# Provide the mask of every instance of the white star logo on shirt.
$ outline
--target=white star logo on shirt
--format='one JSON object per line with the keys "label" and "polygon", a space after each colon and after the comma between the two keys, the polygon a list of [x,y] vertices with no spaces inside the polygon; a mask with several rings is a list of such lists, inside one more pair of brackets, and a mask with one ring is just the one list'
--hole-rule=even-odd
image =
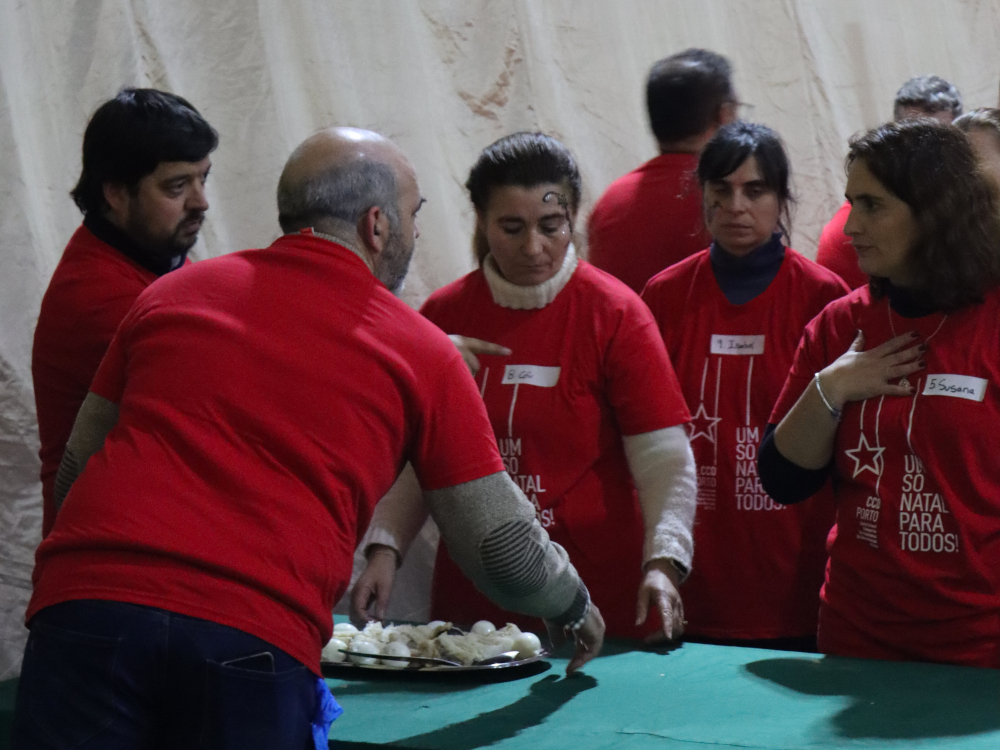
{"label": "white star logo on shirt", "polygon": [[855,466],[852,478],[856,478],[862,471],[869,470],[877,476],[880,476],[882,472],[882,454],[886,448],[871,446],[868,442],[865,435],[861,433],[858,446],[854,449],[845,450],[845,453],[855,462]]}
{"label": "white star logo on shirt", "polygon": [[699,437],[704,437],[708,439],[710,443],[715,444],[717,433],[717,425],[721,418],[708,416],[704,403],[701,403],[693,416],[689,426],[690,441],[693,442]]}

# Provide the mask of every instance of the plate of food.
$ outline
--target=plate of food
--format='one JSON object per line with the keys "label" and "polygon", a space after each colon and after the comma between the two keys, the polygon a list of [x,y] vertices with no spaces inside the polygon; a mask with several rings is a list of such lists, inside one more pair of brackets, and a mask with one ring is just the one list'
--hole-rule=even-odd
{"label": "plate of food", "polygon": [[420,676],[459,675],[484,678],[513,679],[547,670],[549,665],[542,661],[548,654],[535,634],[523,631],[510,623],[499,629],[487,621],[479,621],[467,632],[454,627],[452,623],[437,621],[425,624],[387,624],[371,621],[361,630],[348,623],[336,624],[332,640],[322,650],[321,663],[325,676],[349,678]]}

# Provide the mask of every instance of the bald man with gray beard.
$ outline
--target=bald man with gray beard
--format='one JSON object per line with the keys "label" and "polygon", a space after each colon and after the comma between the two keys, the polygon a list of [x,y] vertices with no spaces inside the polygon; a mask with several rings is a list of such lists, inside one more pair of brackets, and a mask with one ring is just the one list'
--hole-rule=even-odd
{"label": "bald man with gray beard", "polygon": [[15,718],[14,747],[34,747],[53,732],[122,747],[192,746],[257,748],[324,746],[333,711],[319,668],[320,650],[332,634],[331,607],[349,585],[353,549],[375,506],[409,460],[453,557],[481,590],[504,607],[540,617],[576,635],[572,672],[600,651],[604,622],[563,549],[550,541],[535,519],[534,509],[505,472],[482,401],[460,354],[445,335],[390,293],[403,280],[418,234],[415,215],[423,202],[413,168],[398,147],[373,132],[333,128],[312,135],[291,155],[278,186],[279,221],[285,234],[266,249],[233,253],[179,270],[144,292],[121,324],[81,409],[57,477],[55,528],[39,548],[27,620],[30,630]]}

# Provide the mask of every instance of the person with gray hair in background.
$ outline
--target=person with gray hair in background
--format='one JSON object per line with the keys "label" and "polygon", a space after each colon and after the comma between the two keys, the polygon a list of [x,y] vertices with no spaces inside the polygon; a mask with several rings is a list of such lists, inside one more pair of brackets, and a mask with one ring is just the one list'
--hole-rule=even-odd
{"label": "person with gray hair in background", "polygon": [[992,108],[980,108],[964,114],[957,118],[953,124],[966,133],[979,162],[981,170],[1000,188],[1000,109]]}
{"label": "person with gray hair in background", "polygon": [[[929,118],[948,125],[963,113],[962,96],[953,84],[935,75],[915,76],[906,81],[896,93],[893,106],[893,120],[900,121],[921,118]],[[817,249],[816,262],[837,274],[853,289],[866,285],[870,279],[859,268],[857,255],[851,242],[844,230],[850,211],[850,203],[844,202],[822,231]]]}
{"label": "person with gray hair in background", "polygon": [[398,147],[373,132],[332,128],[312,135],[292,153],[281,177],[277,196],[283,235],[268,248],[227,254],[177,271],[142,293],[114,337],[75,423],[57,479],[55,526],[37,552],[33,594],[26,617],[30,630],[15,714],[14,748],[40,747],[54,735],[67,746],[163,747],[324,748],[336,707],[320,674],[320,650],[332,635],[332,605],[348,587],[355,544],[405,462],[413,465],[451,554],[480,589],[499,603],[573,631],[577,643],[570,672],[597,654],[603,642],[604,622],[566,554],[537,523],[533,507],[504,470],[485,408],[460,354],[444,334],[394,296],[414,250],[421,197],[414,170]]}
{"label": "person with gray hair in background", "polygon": [[962,98],[957,88],[949,82],[935,75],[924,75],[914,77],[905,82],[896,93],[893,111],[893,119],[897,121],[925,117],[936,119],[945,124],[949,124],[963,112]]}

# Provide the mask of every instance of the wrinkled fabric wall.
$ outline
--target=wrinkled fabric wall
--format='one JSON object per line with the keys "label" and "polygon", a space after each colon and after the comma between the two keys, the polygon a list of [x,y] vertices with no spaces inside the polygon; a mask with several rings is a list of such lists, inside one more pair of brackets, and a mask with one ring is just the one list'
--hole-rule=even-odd
{"label": "wrinkled fabric wall", "polygon": [[170,0],[0,0],[0,408],[0,679],[17,671],[25,632],[21,623],[40,526],[37,443],[30,373],[31,340],[41,297],[66,241],[81,218],[67,194],[78,175],[82,132],[93,109],[124,85],[154,86],[177,92],[193,102],[222,135],[209,184],[210,211],[195,258],[266,244],[278,234],[274,197],[277,174],[291,149],[315,128],[336,123],[372,128],[395,138],[414,161],[427,203],[420,216],[422,234],[404,296],[412,304],[472,267],[469,243],[472,215],[461,186],[477,151],[503,134],[526,127],[546,130],[563,138],[579,158],[585,182],[584,212],[610,181],[655,154],[643,111],[643,79],[653,60],[690,46],[710,47],[731,58],[741,100],[755,105],[744,114],[778,129],[790,150],[799,200],[793,246],[812,256],[819,231],[841,200],[845,143],[851,133],[889,118],[894,90],[911,75],[935,72],[957,84],[970,107],[996,104],[1000,74],[1000,0],[461,0]]}

